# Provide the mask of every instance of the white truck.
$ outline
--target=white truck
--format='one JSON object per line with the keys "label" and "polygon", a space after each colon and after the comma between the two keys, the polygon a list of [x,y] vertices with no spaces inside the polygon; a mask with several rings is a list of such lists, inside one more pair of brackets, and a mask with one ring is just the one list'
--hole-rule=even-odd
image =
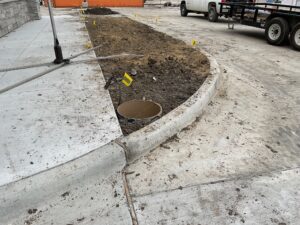
{"label": "white truck", "polygon": [[182,0],[180,6],[181,17],[182,16],[187,16],[189,12],[190,13],[204,14],[205,18],[206,16],[210,22],[217,22],[219,16],[226,16],[227,13],[223,11],[222,13],[220,10],[220,4],[218,3],[231,2],[251,2],[254,0]]}
{"label": "white truck", "polygon": [[199,14],[201,13],[205,15],[205,17],[208,17],[208,20],[212,22],[216,22],[217,21],[219,16],[223,16],[220,13],[220,7],[219,3],[225,1],[223,0],[182,0],[180,6],[180,8],[181,16],[185,16],[184,17],[188,15],[188,13],[195,13]]}

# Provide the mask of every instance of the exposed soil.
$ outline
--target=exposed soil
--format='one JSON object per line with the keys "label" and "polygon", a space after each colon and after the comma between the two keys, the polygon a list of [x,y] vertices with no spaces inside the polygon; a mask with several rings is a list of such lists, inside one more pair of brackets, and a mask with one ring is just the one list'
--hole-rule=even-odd
{"label": "exposed soil", "polygon": [[100,15],[108,15],[117,14],[119,13],[111,10],[112,9],[106,8],[91,8],[87,9],[84,11],[86,15],[87,14]]}
{"label": "exposed soil", "polygon": [[[113,76],[116,80],[108,87],[115,109],[122,102],[135,99],[143,99],[155,101],[161,105],[163,109],[163,115],[169,112],[181,104],[194,94],[204,81],[209,74],[209,63],[207,58],[197,50],[186,44],[165,34],[158,32],[147,26],[124,17],[89,16],[86,24],[92,41],[94,46],[101,45],[103,46],[95,51],[97,56],[105,56],[123,53],[141,54],[144,57],[136,58],[125,58],[113,59],[100,62],[105,79],[108,80]],[[124,136],[143,127],[153,121],[128,120],[120,117],[119,120]],[[133,75],[134,80],[131,86],[127,87],[120,82],[125,72]],[[94,20],[96,20],[96,25],[92,25]]]}

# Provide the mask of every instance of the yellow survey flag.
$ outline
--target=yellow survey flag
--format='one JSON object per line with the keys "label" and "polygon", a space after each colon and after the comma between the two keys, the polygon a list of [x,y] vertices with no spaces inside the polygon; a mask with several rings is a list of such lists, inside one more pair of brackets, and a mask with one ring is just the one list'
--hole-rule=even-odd
{"label": "yellow survey flag", "polygon": [[85,44],[85,48],[90,49],[92,46],[92,44],[88,42],[88,43]]}
{"label": "yellow survey flag", "polygon": [[122,82],[124,85],[128,87],[131,86],[132,82],[133,82],[133,78],[127,73],[125,72],[123,77]]}
{"label": "yellow survey flag", "polygon": [[193,39],[192,42],[192,46],[193,46],[197,45],[197,41]]}

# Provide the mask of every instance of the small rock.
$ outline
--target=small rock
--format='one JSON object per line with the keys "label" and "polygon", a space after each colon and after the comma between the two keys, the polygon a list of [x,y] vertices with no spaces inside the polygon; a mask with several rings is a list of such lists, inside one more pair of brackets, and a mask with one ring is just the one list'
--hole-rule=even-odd
{"label": "small rock", "polygon": [[270,149],[270,151],[274,153],[278,153],[279,152],[275,150],[270,146],[266,144],[265,146],[269,149]]}
{"label": "small rock", "polygon": [[135,69],[131,69],[131,74],[132,76],[136,76],[137,75],[137,71]]}
{"label": "small rock", "polygon": [[231,209],[228,210],[228,215],[232,216],[233,214],[233,210]]}
{"label": "small rock", "polygon": [[150,57],[148,59],[148,64],[149,66],[153,65],[157,63],[157,61]]}
{"label": "small rock", "polygon": [[37,212],[37,209],[33,208],[35,209],[28,209],[27,213],[28,211],[28,214],[33,214]]}
{"label": "small rock", "polygon": [[84,217],[80,218],[78,218],[77,221],[80,222],[84,220],[86,218]]}
{"label": "small rock", "polygon": [[69,196],[70,192],[68,191],[64,193],[60,196],[63,197]]}
{"label": "small rock", "polygon": [[117,191],[115,189],[114,194],[115,199],[118,195]]}

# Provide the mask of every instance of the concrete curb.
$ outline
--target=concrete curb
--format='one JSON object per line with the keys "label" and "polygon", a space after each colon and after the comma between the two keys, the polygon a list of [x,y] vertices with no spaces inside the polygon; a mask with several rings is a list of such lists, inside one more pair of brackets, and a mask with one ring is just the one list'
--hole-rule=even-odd
{"label": "concrete curb", "polygon": [[[22,224],[20,223],[10,223],[15,219],[24,221],[28,215],[27,210],[32,207],[42,209],[55,200],[55,204],[64,200],[59,196],[66,191],[72,190],[73,197],[77,199],[76,205],[71,198],[63,204],[75,204],[76,207],[80,202],[82,205],[91,204],[88,196],[95,190],[97,191],[107,189],[111,197],[112,201],[120,201],[120,199],[113,197],[113,189],[106,188],[111,186],[111,184],[105,186],[105,180],[109,179],[113,176],[120,176],[120,186],[122,182],[121,175],[121,170],[126,166],[126,160],[123,149],[115,143],[110,143],[82,156],[66,163],[23,179],[4,185],[0,187],[0,224]],[[61,219],[73,219],[78,215],[74,212],[61,217]],[[89,209],[93,210],[97,209],[101,206],[106,207],[106,201],[104,205],[98,204]],[[122,207],[127,207],[124,200],[122,200]],[[82,198],[78,199],[82,194]],[[65,210],[72,210],[71,208]],[[66,224],[61,222],[60,224]],[[49,210],[48,208],[45,212]]]}
{"label": "concrete curb", "polygon": [[197,91],[188,100],[178,107],[161,118],[145,127],[127,136],[119,138],[115,141],[118,143],[125,149],[128,162],[132,162],[141,156],[149,152],[192,123],[198,117],[202,114],[217,91],[217,90],[221,84],[221,74],[219,66],[215,59],[207,53],[202,51],[202,53],[206,55],[210,63],[210,70],[211,74]]}

